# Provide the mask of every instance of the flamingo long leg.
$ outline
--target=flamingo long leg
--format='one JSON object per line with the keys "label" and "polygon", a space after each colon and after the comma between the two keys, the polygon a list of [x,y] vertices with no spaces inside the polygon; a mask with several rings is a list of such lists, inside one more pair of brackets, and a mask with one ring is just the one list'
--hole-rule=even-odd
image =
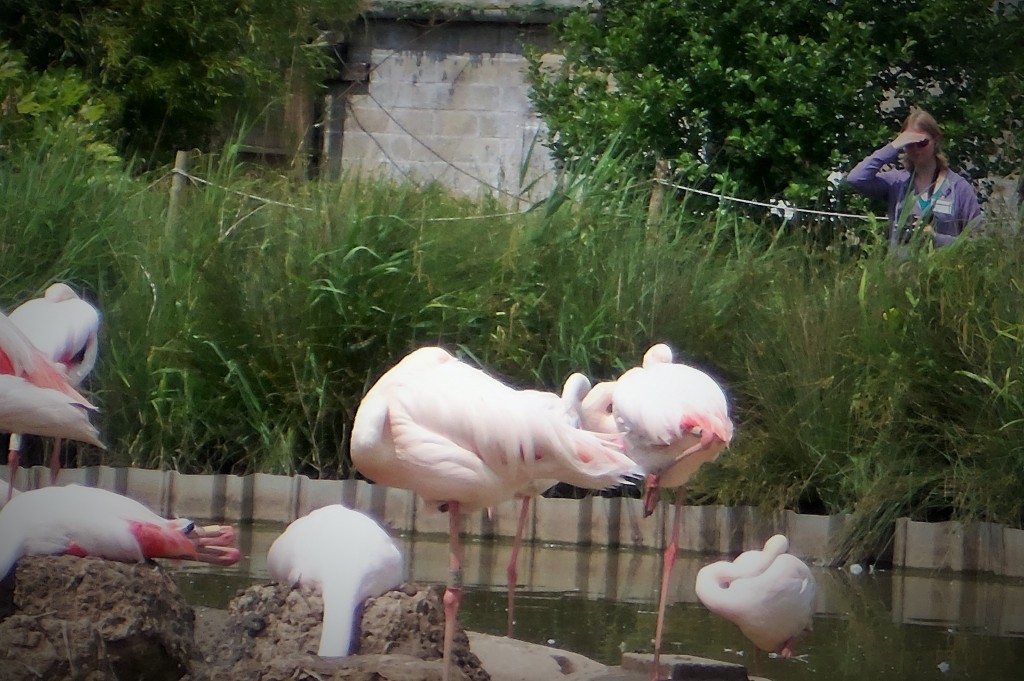
{"label": "flamingo long leg", "polygon": [[59,437],[54,438],[50,461],[50,486],[56,485],[61,467],[61,461],[60,456],[62,439]]}
{"label": "flamingo long leg", "polygon": [[507,637],[512,639],[514,620],[514,597],[517,580],[517,563],[530,503],[530,497],[524,496],[522,502],[520,515],[507,569],[508,590],[507,623]]}
{"label": "flamingo long leg", "polygon": [[660,653],[664,627],[664,617],[670,580],[671,571],[676,561],[676,557],[680,532],[682,508],[685,495],[685,487],[678,487],[674,507],[674,514],[671,538],[663,557],[663,568],[655,636],[653,659],[650,675],[651,681],[658,681],[660,668]]}
{"label": "flamingo long leg", "polygon": [[19,463],[22,438],[20,434],[11,432],[9,440],[8,465],[9,471],[8,481],[9,485],[8,491],[7,502],[11,500],[16,483],[16,478]]}
{"label": "flamingo long leg", "polygon": [[463,548],[460,541],[459,502],[455,501],[449,501],[446,506],[449,513],[450,535],[450,571],[448,584],[444,596],[445,626],[443,648],[443,666],[442,681],[451,681],[452,649],[454,637],[457,613],[463,592],[462,586],[463,580],[462,576]]}

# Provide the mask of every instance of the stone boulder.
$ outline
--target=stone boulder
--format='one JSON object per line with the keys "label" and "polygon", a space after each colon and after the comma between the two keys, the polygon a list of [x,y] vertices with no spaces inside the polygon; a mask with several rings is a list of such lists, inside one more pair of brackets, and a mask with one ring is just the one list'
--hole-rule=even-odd
{"label": "stone boulder", "polygon": [[[217,643],[208,649],[201,674],[206,678],[259,678],[263,681],[316,678],[352,681],[421,681],[440,680],[442,673],[441,658],[444,624],[442,587],[423,588],[406,584],[380,597],[368,599],[363,608],[356,655],[342,658],[320,658],[315,654],[319,646],[323,608],[322,600],[316,591],[307,587],[255,586],[242,591],[230,604],[226,620],[211,637]],[[489,676],[469,647],[469,639],[460,627],[455,636],[453,680],[489,681]]]}
{"label": "stone boulder", "polygon": [[[198,613],[185,602],[169,573],[156,564],[129,564],[94,558],[51,556],[22,558],[9,578],[0,583],[0,680],[65,679],[87,681],[126,679],[145,681],[217,681],[224,679],[374,681],[441,681],[444,616],[442,587],[421,588],[410,583],[364,604],[356,655],[342,658],[318,658],[323,606],[319,593],[307,588],[291,589],[274,585],[251,587],[239,593],[227,612],[201,608]],[[456,629],[452,681],[490,681],[462,628]]]}
{"label": "stone boulder", "polygon": [[154,564],[127,564],[92,558],[51,556],[22,558],[0,591],[0,679],[7,681],[47,679],[134,679],[150,681],[177,681],[188,674],[198,654],[194,639],[194,614],[167,573]]}

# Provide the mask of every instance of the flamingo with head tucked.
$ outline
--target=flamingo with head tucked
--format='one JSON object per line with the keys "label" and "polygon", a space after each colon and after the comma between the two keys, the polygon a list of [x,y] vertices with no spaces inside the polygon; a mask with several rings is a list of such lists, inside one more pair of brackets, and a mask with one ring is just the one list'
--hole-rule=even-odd
{"label": "flamingo with head tucked", "polygon": [[[61,373],[4,314],[0,314],[0,430],[12,433],[27,433],[44,436],[71,438],[103,447],[96,429],[89,421],[88,414],[97,409],[71,386]],[[13,484],[17,470],[18,454],[15,447],[9,454],[9,481]]]}
{"label": "flamingo with head tucked", "polygon": [[[43,297],[27,301],[10,312],[10,321],[19,328],[28,340],[61,371],[72,387],[78,387],[95,365],[98,352],[98,336],[100,317],[98,310],[80,297],[65,283],[55,283],[46,289]],[[54,438],[50,460],[51,484],[55,484],[60,468],[61,435]],[[19,433],[12,433],[9,457],[13,462],[12,466],[16,468],[21,440]]]}
{"label": "flamingo with head tucked", "polygon": [[[528,396],[534,396],[542,407],[549,410],[575,428],[581,428],[581,418],[582,400],[592,387],[589,379],[581,373],[573,373],[566,379],[560,396],[548,392],[527,390],[519,391]],[[514,627],[514,600],[518,576],[517,563],[530,505],[532,499],[560,481],[553,479],[533,481],[516,495],[521,499],[521,507],[507,569],[507,636],[512,639]]]}
{"label": "flamingo with head tucked", "polygon": [[382,376],[363,398],[356,414],[351,437],[352,462],[363,475],[377,483],[413,490],[428,503],[449,513],[450,547],[450,578],[445,594],[444,680],[450,678],[451,651],[456,615],[462,593],[461,582],[462,548],[459,540],[460,512],[490,507],[530,491],[537,480],[559,480],[587,488],[606,488],[622,483],[636,473],[636,465],[621,452],[617,438],[576,429],[534,391],[519,391],[462,362],[440,347],[425,347],[412,352]]}
{"label": "flamingo with head tucked", "polygon": [[268,554],[268,571],[277,582],[293,586],[299,584],[312,587],[321,593],[324,607],[322,632],[318,652],[320,656],[343,656],[351,654],[356,618],[359,608],[365,599],[382,594],[400,585],[403,580],[403,559],[393,539],[374,520],[359,512],[340,505],[332,505],[317,509],[291,523],[270,547]]}
{"label": "flamingo with head tucked", "polygon": [[785,658],[792,657],[794,640],[812,627],[817,588],[815,579],[810,569],[803,561],[788,553],[789,543],[784,535],[775,535],[767,540],[763,549],[744,552],[732,561],[719,561],[704,567],[697,574],[695,590],[698,598],[712,612],[734,623],[757,648],[767,652],[777,652]]}
{"label": "flamingo with head tucked", "polygon": [[676,489],[673,525],[670,541],[664,552],[662,575],[651,678],[657,679],[669,578],[676,559],[686,483],[703,464],[714,460],[730,443],[733,433],[733,425],[728,413],[728,402],[719,384],[702,371],[687,365],[673,362],[672,350],[665,344],[656,344],[645,353],[642,366],[629,369],[616,382],[597,384],[582,401],[583,426],[598,432],[623,432],[627,454],[645,471],[644,516],[653,514],[661,488]]}
{"label": "flamingo with head tucked", "polygon": [[164,519],[130,498],[97,488],[70,485],[63,487],[49,487],[18,493],[0,511],[0,577],[5,576],[21,556],[58,555],[94,556],[126,562],[142,562],[152,557],[201,561],[221,565],[232,565],[240,559],[240,553],[234,546],[234,532],[230,527],[200,528],[190,521]]}

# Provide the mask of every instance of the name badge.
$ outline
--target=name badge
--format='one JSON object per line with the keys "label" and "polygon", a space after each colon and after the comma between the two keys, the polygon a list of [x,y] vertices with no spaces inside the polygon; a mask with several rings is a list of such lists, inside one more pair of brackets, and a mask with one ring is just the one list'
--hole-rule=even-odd
{"label": "name badge", "polygon": [[940,199],[935,201],[932,212],[943,215],[952,215],[953,209],[953,203],[951,199]]}

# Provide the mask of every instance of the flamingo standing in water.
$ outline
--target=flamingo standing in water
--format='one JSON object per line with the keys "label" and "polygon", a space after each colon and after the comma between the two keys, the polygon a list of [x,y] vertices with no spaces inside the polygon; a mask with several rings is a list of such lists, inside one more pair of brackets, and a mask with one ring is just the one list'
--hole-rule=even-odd
{"label": "flamingo standing in water", "polygon": [[535,489],[536,480],[560,480],[585,488],[606,488],[622,483],[638,472],[634,463],[621,452],[617,438],[574,428],[535,391],[518,391],[436,347],[425,347],[410,353],[379,379],[364,397],[356,413],[351,438],[351,457],[358,471],[376,483],[413,490],[429,504],[449,513],[450,545],[450,576],[445,595],[444,680],[450,679],[451,650],[457,612],[461,597],[463,551],[459,537],[461,511],[490,507]]}
{"label": "flamingo standing in water", "polygon": [[676,489],[671,539],[664,553],[651,679],[657,679],[659,672],[660,652],[669,579],[676,558],[686,483],[704,463],[712,461],[729,445],[733,432],[726,398],[719,384],[702,371],[681,363],[674,363],[671,349],[666,344],[656,344],[645,353],[641,367],[631,368],[615,382],[597,384],[582,401],[583,427],[596,431],[624,433],[626,452],[646,473],[643,504],[645,517],[654,512],[660,489]]}
{"label": "flamingo standing in water", "polygon": [[[95,365],[98,352],[98,335],[100,316],[95,307],[83,300],[65,283],[55,283],[46,289],[43,297],[27,301],[10,312],[10,320],[40,352],[60,369],[71,386],[77,388]],[[54,438],[50,460],[51,484],[55,484],[60,468],[61,435]],[[9,457],[9,464],[16,468],[21,444],[20,433],[12,433]]]}
{"label": "flamingo standing in water", "polygon": [[0,579],[7,574],[20,557],[32,555],[59,555],[94,556],[126,562],[142,562],[150,558],[165,558],[201,561],[221,565],[233,565],[241,556],[234,544],[234,530],[228,526],[201,528],[186,519],[169,520],[159,516],[132,499],[102,489],[69,485],[64,487],[49,487],[18,493],[0,511]]}
{"label": "flamingo standing in water", "polygon": [[401,584],[403,577],[403,559],[393,540],[375,521],[363,514],[340,505],[331,505],[316,510],[290,524],[271,546],[268,553],[268,569],[272,577],[280,583],[290,585],[302,584],[320,590],[324,603],[323,627],[317,655],[331,657],[351,654],[355,618],[363,601],[372,596],[379,596]]}
{"label": "flamingo standing in water", "polygon": [[[540,405],[556,414],[556,418],[561,418],[574,428],[581,428],[581,418],[582,400],[591,388],[591,383],[583,374],[573,373],[566,379],[560,396],[548,392],[527,390],[519,391],[526,395],[532,395],[536,397]],[[516,495],[521,498],[521,507],[507,570],[508,595],[507,600],[507,637],[512,639],[514,627],[514,599],[518,576],[517,564],[531,499],[541,494],[550,487],[561,481],[553,480],[534,480]]]}
{"label": "flamingo standing in water", "polygon": [[734,623],[757,648],[767,652],[777,652],[784,658],[792,657],[794,640],[802,633],[811,629],[817,590],[813,574],[804,562],[787,552],[790,544],[784,535],[775,535],[767,540],[763,549],[744,552],[733,561],[719,561],[701,568],[696,577],[696,595],[710,611]]}
{"label": "flamingo standing in water", "polygon": [[[103,447],[96,429],[89,421],[88,414],[97,409],[73,388],[58,370],[5,315],[0,314],[0,431],[15,433],[29,433],[42,436],[71,438]],[[9,481],[13,485],[18,463],[18,453],[15,447],[9,454]]]}

